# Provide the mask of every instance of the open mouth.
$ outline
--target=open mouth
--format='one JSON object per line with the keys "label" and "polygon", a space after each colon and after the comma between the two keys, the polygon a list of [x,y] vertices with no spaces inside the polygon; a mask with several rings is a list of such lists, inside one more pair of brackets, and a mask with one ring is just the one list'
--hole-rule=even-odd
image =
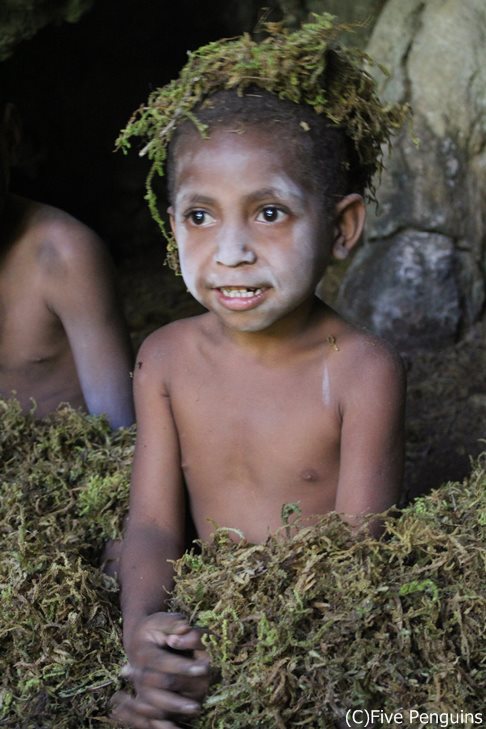
{"label": "open mouth", "polygon": [[219,291],[226,297],[231,298],[251,298],[260,294],[263,293],[264,289],[260,287],[239,287],[219,287]]}

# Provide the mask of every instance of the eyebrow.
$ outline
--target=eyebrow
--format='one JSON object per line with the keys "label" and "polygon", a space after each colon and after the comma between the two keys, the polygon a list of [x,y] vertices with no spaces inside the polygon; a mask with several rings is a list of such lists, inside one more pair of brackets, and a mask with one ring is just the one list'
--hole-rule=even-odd
{"label": "eyebrow", "polygon": [[211,205],[215,203],[215,199],[208,196],[203,195],[195,193],[187,197],[183,194],[181,202],[185,205],[189,205],[190,206],[198,204],[203,205]]}
{"label": "eyebrow", "polygon": [[[250,193],[245,198],[247,202],[257,202],[269,198],[284,198],[291,197],[297,201],[302,202],[305,196],[295,192],[290,191],[285,191],[278,187],[265,187]],[[183,195],[181,202],[185,206],[198,205],[213,205],[217,203],[216,199],[206,195],[197,193],[193,193],[187,197]]]}
{"label": "eyebrow", "polygon": [[261,199],[276,197],[287,198],[285,197],[290,197],[299,201],[303,200],[304,196],[298,193],[288,190],[286,191],[278,187],[269,187],[267,188],[263,188],[254,192],[249,194],[246,198],[250,201],[257,201]]}

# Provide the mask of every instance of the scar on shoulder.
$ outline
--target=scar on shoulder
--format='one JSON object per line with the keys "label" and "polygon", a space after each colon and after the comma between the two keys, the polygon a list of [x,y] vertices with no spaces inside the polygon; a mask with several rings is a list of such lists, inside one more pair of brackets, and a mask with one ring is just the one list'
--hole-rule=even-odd
{"label": "scar on shoulder", "polygon": [[327,343],[330,344],[334,351],[339,351],[339,348],[336,341],[336,337],[332,335],[331,335],[327,337]]}

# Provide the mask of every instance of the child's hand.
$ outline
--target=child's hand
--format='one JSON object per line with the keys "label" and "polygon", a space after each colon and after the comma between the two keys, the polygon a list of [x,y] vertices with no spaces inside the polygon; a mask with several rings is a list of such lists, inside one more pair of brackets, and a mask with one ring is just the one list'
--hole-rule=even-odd
{"label": "child's hand", "polygon": [[112,716],[118,722],[134,729],[174,729],[178,726],[171,719],[178,716],[185,717],[195,716],[200,710],[200,703],[207,692],[209,684],[209,661],[201,641],[202,631],[191,626],[179,614],[158,612],[144,619],[136,626],[127,644],[128,665],[122,674],[133,683],[136,693],[135,698],[122,691],[113,698],[114,708]]}

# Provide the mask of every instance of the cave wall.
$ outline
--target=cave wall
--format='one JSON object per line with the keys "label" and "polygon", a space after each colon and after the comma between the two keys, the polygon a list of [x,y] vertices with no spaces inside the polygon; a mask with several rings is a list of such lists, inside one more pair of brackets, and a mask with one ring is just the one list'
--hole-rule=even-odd
{"label": "cave wall", "polygon": [[371,55],[389,68],[392,75],[381,80],[381,94],[388,101],[410,102],[413,110],[413,129],[405,129],[396,142],[378,193],[381,208],[369,211],[367,242],[357,255],[342,284],[338,305],[344,313],[394,342],[403,351],[449,345],[461,338],[484,313],[486,281],[486,6],[483,0],[414,0],[404,3],[399,0],[388,0],[374,28],[367,49]]}
{"label": "cave wall", "polygon": [[[134,153],[127,157],[113,151],[115,139],[133,111],[145,100],[152,89],[169,81],[185,63],[187,51],[211,40],[252,29],[258,18],[258,3],[216,0],[206,4],[204,14],[198,0],[181,0],[177,3],[165,3],[160,0],[96,0],[80,14],[76,23],[57,22],[65,18],[67,6],[81,8],[82,0],[63,3],[63,17],[58,3],[50,3],[51,16],[43,15],[43,28],[31,39],[18,41],[33,34],[32,24],[21,32],[20,16],[15,48],[11,42],[9,57],[0,64],[0,93],[18,105],[24,128],[20,159],[13,175],[12,188],[15,192],[61,207],[95,228],[107,241],[116,255],[124,255],[122,250],[161,241],[157,229],[149,217],[143,197],[147,163]],[[49,4],[30,0],[41,12]],[[0,36],[6,27],[4,18],[0,13]],[[19,11],[26,8],[27,0],[20,0]]]}
{"label": "cave wall", "polygon": [[278,7],[289,26],[295,28],[308,19],[312,13],[320,13],[327,12],[337,17],[342,24],[353,24],[353,30],[343,36],[349,45],[361,47],[366,45],[386,0],[275,0],[274,6]]}
{"label": "cave wall", "polygon": [[[343,315],[391,340],[402,352],[444,347],[462,339],[474,323],[484,316],[486,288],[486,5],[483,0],[361,0],[354,2],[327,0],[280,0],[279,5],[286,11],[291,22],[296,25],[311,11],[335,13],[343,22],[369,21],[347,37],[347,42],[363,47],[378,62],[388,68],[390,76],[376,73],[381,95],[386,101],[409,103],[413,111],[413,128],[407,127],[396,141],[378,190],[379,207],[369,206],[366,243],[357,254],[342,282],[336,304]],[[325,281],[320,290],[325,296],[329,289]]]}
{"label": "cave wall", "polygon": [[2,0],[0,7],[0,62],[11,56],[18,44],[22,41],[33,37],[38,31],[52,23],[59,23],[63,21],[74,23],[92,6],[94,0]]}
{"label": "cave wall", "polygon": [[[306,19],[310,12],[331,11],[344,22],[366,21],[346,41],[366,48],[376,60],[388,66],[392,76],[379,78],[384,99],[410,102],[414,110],[414,130],[406,129],[396,143],[378,192],[380,203],[378,214],[370,208],[366,240],[345,276],[337,303],[343,314],[389,338],[404,351],[419,347],[442,346],[458,340],[485,311],[486,135],[484,101],[486,94],[486,6],[482,0],[408,0],[270,0],[268,19],[277,19],[284,14],[291,28]],[[147,164],[134,155],[113,154],[114,140],[131,113],[146,98],[150,90],[174,77],[186,59],[186,51],[210,40],[253,30],[262,11],[257,1],[215,0],[204,5],[192,0],[169,4],[156,0],[8,0],[0,13],[0,28],[14,27],[3,9],[17,7],[17,20],[28,6],[35,11],[23,30],[4,34],[3,55],[16,51],[0,64],[0,91],[17,102],[26,128],[20,163],[12,184],[18,192],[64,208],[96,228],[120,256],[126,248],[143,247],[159,235],[146,211],[142,193]],[[33,33],[34,24],[47,24],[46,7],[50,7],[50,23],[29,40],[19,41]],[[77,23],[59,22],[78,19]]]}
{"label": "cave wall", "polygon": [[[115,254],[123,255],[123,248],[147,245],[159,235],[147,213],[143,199],[147,163],[134,153],[126,157],[113,151],[116,136],[135,108],[145,100],[150,90],[169,81],[184,64],[187,51],[211,40],[255,29],[260,18],[278,20],[285,16],[289,25],[294,27],[307,18],[310,12],[326,10],[338,14],[346,22],[375,17],[384,0],[306,2],[273,0],[263,3],[252,0],[212,0],[204,5],[204,13],[198,0],[181,0],[177,3],[166,3],[161,0],[5,0],[0,9],[0,61],[0,94],[16,101],[25,127],[19,162],[13,176],[13,190],[21,194],[61,207],[91,225],[107,240]],[[362,45],[373,24],[372,18],[369,25],[350,37],[350,42]]]}

